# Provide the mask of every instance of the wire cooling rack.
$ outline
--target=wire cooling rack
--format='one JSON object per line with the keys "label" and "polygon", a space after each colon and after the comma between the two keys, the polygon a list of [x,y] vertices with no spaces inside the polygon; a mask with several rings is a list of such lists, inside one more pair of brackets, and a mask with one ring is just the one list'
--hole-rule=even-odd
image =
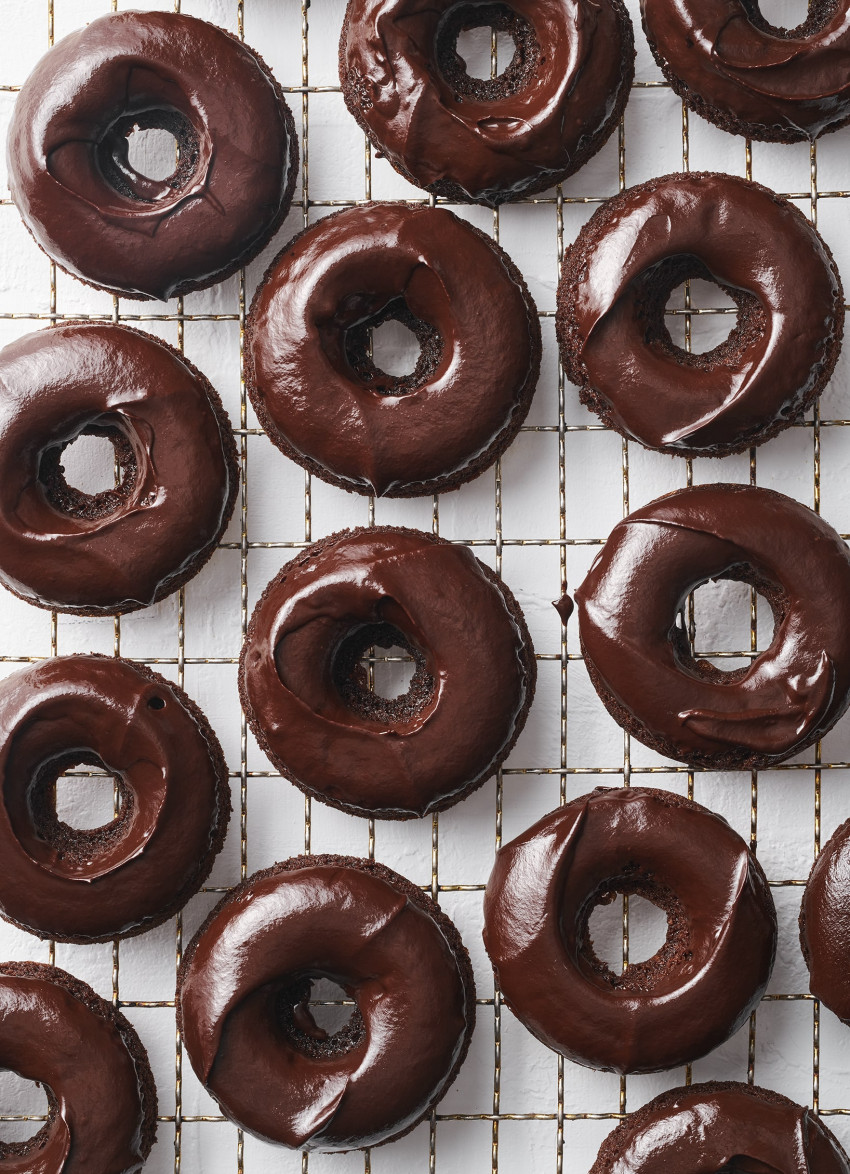
{"label": "wire cooling rack", "polygon": [[[650,454],[601,427],[582,407],[559,367],[554,336],[554,294],[562,252],[600,201],[633,183],[680,168],[728,170],[765,183],[796,201],[822,230],[849,282],[847,130],[810,147],[772,147],[733,138],[689,115],[661,79],[644,43],[636,14],[638,78],[620,129],[600,155],[559,189],[494,213],[476,208],[455,209],[501,242],[525,273],[540,310],[545,346],[540,388],[525,428],[496,468],[455,494],[413,502],[366,501],[314,481],[270,447],[246,400],[241,360],[246,309],[266,262],[291,234],[330,210],[370,199],[424,199],[377,158],[345,111],[334,67],[344,0],[166,0],[151,5],[210,19],[249,41],[276,72],[296,116],[302,153],[300,188],[291,214],[275,241],[250,269],[213,290],[160,306],[110,298],[69,279],[39,254],[8,199],[0,199],[0,342],[57,320],[88,318],[126,322],[166,338],[197,362],[219,388],[237,429],[242,488],[234,520],[209,566],[177,596],[147,611],[114,622],[43,614],[0,592],[0,672],[60,652],[109,651],[152,665],[187,688],[209,715],[225,747],[233,787],[234,814],[227,842],[205,889],[171,923],[122,945],[77,947],[47,943],[0,925],[0,955],[54,962],[85,978],[133,1019],[151,1056],[160,1097],[159,1137],[146,1169],[156,1174],[427,1170],[433,1172],[588,1171],[600,1142],[623,1114],[683,1080],[754,1080],[814,1107],[844,1142],[850,1141],[850,1034],[810,996],[795,933],[800,890],[822,842],[850,811],[850,720],[810,751],[771,771],[736,774],[688,770],[629,740],[608,717],[589,685],[573,627],[562,629],[549,601],[580,580],[614,522],[631,508],[677,486],[717,479],[770,485],[803,500],[844,532],[850,528],[847,362],[842,361],[820,405],[775,441],[743,457],[697,463]],[[294,853],[313,850],[369,855],[399,869],[437,897],[459,925],[472,954],[478,985],[478,1028],[464,1070],[431,1119],[397,1144],[345,1155],[296,1155],[257,1142],[226,1122],[191,1073],[174,1020],[174,975],[187,939],[222,893],[249,873]],[[269,769],[246,728],[235,686],[237,657],[251,608],[266,582],[295,550],[341,526],[374,522],[416,525],[467,545],[505,577],[526,611],[538,652],[540,683],[528,725],[500,775],[459,807],[425,821],[389,825],[350,817],[313,803]],[[539,1046],[503,1005],[480,942],[481,895],[496,848],[553,806],[598,785],[662,785],[719,810],[757,849],[771,881],[781,925],[780,951],[768,995],[731,1042],[694,1066],[649,1077],[619,1078],[578,1068]],[[0,0],[0,122],[7,123],[17,88],[44,49],[70,30],[120,5],[114,0]],[[770,637],[768,610],[741,584],[702,588],[687,604],[687,628],[698,653],[728,667],[754,656]],[[670,305],[671,331],[687,347],[713,345],[731,326],[717,289],[693,282]],[[615,924],[593,923],[602,951],[649,954],[652,923],[624,898]],[[2,1128],[34,1131],[43,1111],[30,1090],[3,1086]],[[802,17],[790,1],[767,17],[792,26]],[[491,68],[497,73],[499,44],[493,35]]]}

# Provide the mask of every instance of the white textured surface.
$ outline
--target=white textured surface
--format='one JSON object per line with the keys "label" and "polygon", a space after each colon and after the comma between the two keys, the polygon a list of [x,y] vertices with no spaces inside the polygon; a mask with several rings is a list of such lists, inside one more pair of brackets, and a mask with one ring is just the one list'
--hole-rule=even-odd
{"label": "white textured surface", "polygon": [[[550,602],[561,591],[560,549],[571,588],[580,582],[601,540],[624,511],[624,468],[632,508],[686,482],[686,463],[651,453],[599,429],[566,385],[561,434],[557,358],[552,317],[544,317],[544,369],[528,426],[501,461],[501,546],[493,471],[439,502],[439,533],[453,539],[476,540],[478,557],[500,568],[525,611],[541,659],[537,699],[501,787],[503,837],[509,839],[558,802],[562,776],[571,798],[599,783],[623,783],[624,736],[599,704],[580,660],[569,660],[565,671],[566,739],[561,758],[561,628]],[[185,638],[180,644],[176,598],[120,622],[120,653],[141,659],[170,658],[159,670],[174,678],[185,655],[185,686],[207,712],[223,743],[233,777],[235,818],[208,885],[225,887],[240,880],[240,773],[247,770],[246,861],[249,872],[305,849],[304,799],[294,787],[274,776],[249,735],[243,762],[235,665],[241,634],[239,548],[222,549],[185,591]],[[475,1174],[558,1169],[558,1061],[502,1009],[500,1099],[495,1105],[494,1007],[483,1004],[467,1065],[441,1105],[433,1139],[426,1123],[401,1142],[373,1151],[364,1168],[382,1172],[427,1171],[432,1147],[438,1174]],[[183,1058],[182,1095],[176,1097],[173,1007],[127,1008],[151,1055],[164,1117],[147,1171],[203,1173],[300,1171],[302,1157],[246,1138],[240,1162],[237,1131],[227,1123],[192,1119],[219,1114]],[[249,542],[299,542],[369,518],[367,500],[312,482],[310,531],[305,531],[305,476],[260,434],[246,435]],[[327,201],[365,199],[364,142],[337,92],[311,92],[303,110],[301,94],[289,95],[300,132],[309,123],[309,202],[300,190],[285,226],[245,276],[249,299],[269,258],[303,223],[327,212]],[[755,479],[812,505],[819,443],[822,515],[843,532],[850,531],[850,438],[840,426],[814,428],[794,427],[757,452]],[[761,772],[757,781],[758,853],[771,881],[803,880],[813,862],[815,774],[813,749],[801,757],[800,768]],[[813,1002],[768,1000],[757,1011],[754,1079],[810,1105],[813,1097]],[[0,344],[38,327],[50,309],[50,269],[7,202],[0,206]],[[625,180],[630,184],[683,166],[682,107],[668,89],[651,85],[634,90],[625,118]],[[438,820],[439,886],[481,886],[490,871],[495,843],[497,788],[493,782]],[[499,216],[500,241],[523,270],[541,312],[552,315],[558,272],[558,208],[553,202],[505,208]],[[176,930],[175,921],[119,947],[117,986],[120,1002],[173,1000]],[[286,86],[301,85],[301,6],[298,0],[244,0],[244,32]],[[231,319],[185,322],[184,351],[216,384],[236,426],[240,418],[239,325]],[[0,84],[19,84],[48,44],[48,0],[0,0]],[[701,589],[697,602],[698,647],[718,650],[748,647],[748,597],[734,586]],[[424,821],[376,825],[375,856],[425,886],[432,882],[432,823]],[[8,658],[49,655],[52,617],[0,592],[0,655]],[[780,191],[797,193],[800,208],[811,214],[808,146],[752,146],[752,176]],[[796,934],[800,887],[774,887],[782,932],[770,993],[803,995],[808,984]],[[850,1032],[821,1011],[820,1108],[849,1108]],[[337,87],[336,49],[343,0],[314,0],[309,10],[309,87]],[[562,1109],[567,1114],[615,1114],[621,1105],[619,1079],[564,1064]],[[693,795],[750,835],[753,791],[750,775],[697,773]],[[689,168],[746,172],[745,143],[689,117]],[[493,978],[480,941],[481,891],[447,890],[440,898],[463,932],[475,964],[480,998],[493,1000]],[[312,803],[311,850],[367,854],[368,823]],[[614,1121],[581,1118],[563,1123],[563,1170],[584,1174]],[[114,995],[113,949],[58,945],[55,962],[90,982],[105,998]],[[563,188],[565,197],[603,197],[619,190],[617,137]],[[113,622],[59,616],[55,635],[58,652],[113,651]],[[849,130],[825,138],[817,147],[817,183],[821,193],[850,189]],[[693,1066],[693,1079],[747,1079],[748,1031],[745,1027],[728,1045]],[[850,283],[850,238],[845,200],[821,197],[816,207],[819,226]],[[687,793],[688,773],[632,742],[632,781]],[[112,315],[112,299],[58,273],[56,313]],[[822,842],[850,812],[847,769],[822,771]],[[120,302],[120,316],[177,344],[176,307]],[[239,315],[239,278],[185,300],[185,314]],[[249,608],[287,556],[287,550],[250,547],[246,564]],[[56,39],[110,8],[109,0],[53,0]],[[431,527],[433,503],[429,500],[375,504],[375,522]],[[746,456],[694,463],[693,482],[749,480],[750,462]],[[2,924],[0,957],[47,961],[49,946]],[[628,1110],[685,1079],[680,1070],[626,1081]],[[847,357],[822,399],[822,420],[850,418]],[[237,30],[237,0],[183,0],[182,10]],[[372,198],[420,197],[381,160],[372,159]],[[823,764],[850,760],[850,719],[845,719],[822,745]],[[363,1171],[364,1155],[309,1157],[310,1172]],[[191,900],[183,916],[184,943],[218,897],[206,892]],[[563,239],[568,244],[597,204],[563,204]],[[638,80],[660,80],[638,25]],[[489,232],[494,217],[480,208],[457,210]],[[21,1101],[2,1085],[4,1114],[44,1101]],[[0,90],[0,120],[4,135],[15,93]],[[827,1122],[848,1145],[850,1120],[831,1114]],[[560,544],[559,472],[564,474],[564,544]],[[225,541],[241,541],[238,509]],[[638,956],[639,928],[632,926],[632,957]],[[564,648],[578,652],[572,624]],[[5,164],[0,160],[0,196],[5,195]],[[521,537],[549,542],[512,546]],[[709,288],[705,304],[723,304]],[[257,428],[249,406],[246,427]]]}

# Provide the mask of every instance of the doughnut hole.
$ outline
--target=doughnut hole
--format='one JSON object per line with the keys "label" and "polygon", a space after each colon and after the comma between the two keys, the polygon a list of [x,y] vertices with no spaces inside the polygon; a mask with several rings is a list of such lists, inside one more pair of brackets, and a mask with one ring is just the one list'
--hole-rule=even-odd
{"label": "doughnut hole", "polygon": [[365,1039],[365,1025],[359,1009],[348,991],[329,976],[318,973],[300,976],[279,990],[277,998],[277,1016],[282,1031],[292,1046],[304,1054],[317,1059],[328,1058],[346,1053],[357,1047]]}
{"label": "doughnut hole", "polygon": [[115,817],[116,802],[121,806],[114,776],[92,772],[80,774],[64,773],[55,782],[55,811],[58,822],[77,831],[85,831],[107,826]]}
{"label": "doughnut hole", "polygon": [[[114,424],[91,422],[70,440],[46,449],[41,456],[38,472],[38,479],[50,504],[59,511],[81,519],[94,520],[107,516],[118,509],[127,501],[135,486],[138,473],[137,456],[132,442],[122,428]],[[111,445],[113,474],[110,488],[96,488],[107,480],[108,463],[102,457],[106,441]],[[95,452],[86,438],[97,438],[101,444]],[[65,453],[73,447],[74,451],[65,462]]]}
{"label": "doughnut hole", "polygon": [[[134,807],[134,797],[121,775],[112,772],[99,756],[93,753],[78,750],[47,763],[37,774],[28,791],[28,805],[33,830],[37,838],[49,844],[56,852],[58,859],[85,866],[91,859],[93,852],[99,852],[121,840],[127,830]],[[82,786],[95,787],[100,793],[82,804],[72,794]],[[91,826],[79,826],[108,815],[111,805],[111,814],[105,821]],[[112,804],[104,803],[104,786],[112,795]],[[69,773],[78,771],[86,773],[69,779]]]}
{"label": "doughnut hole", "polygon": [[[370,390],[380,395],[401,396],[416,391],[431,378],[438,366],[443,352],[443,340],[437,329],[417,317],[409,310],[404,297],[391,300],[380,312],[366,318],[347,329],[344,334],[345,358],[359,380]],[[383,369],[375,363],[377,358],[398,370],[398,374]],[[374,341],[379,332],[382,342],[376,348]],[[419,356],[411,363],[417,344]]]}
{"label": "doughnut hole", "polygon": [[[337,650],[333,667],[333,674],[337,688],[347,705],[360,716],[389,725],[411,720],[428,704],[434,694],[435,680],[428,668],[426,657],[397,627],[388,623],[364,624],[343,639]],[[375,649],[384,649],[384,657],[376,656]]]}
{"label": "doughnut hole", "polygon": [[166,180],[173,176],[179,166],[181,151],[179,142],[170,130],[156,127],[141,129],[136,122],[127,135],[127,154],[129,165],[138,174],[152,180]]}
{"label": "doughnut hole", "polygon": [[125,198],[146,202],[153,202],[185,189],[194,177],[200,157],[200,137],[183,113],[171,107],[118,117],[110,126],[99,142],[96,151],[100,171],[109,186]]}
{"label": "doughnut hole", "polygon": [[[665,309],[667,325],[673,346],[685,353],[704,355],[715,350],[726,342],[738,325],[739,320],[738,307],[731,297],[717,283],[697,278],[689,282],[689,289],[683,282],[670,293]],[[685,303],[688,293],[690,304]]]}
{"label": "doughnut hole", "polygon": [[628,898],[620,893],[606,894],[606,899],[594,906],[589,918],[588,931],[594,954],[616,975],[622,975],[626,952],[629,966],[647,961],[656,955],[666,941],[668,929],[668,919],[665,912],[646,898],[635,894]]}
{"label": "doughnut hole", "polygon": [[[632,284],[634,311],[648,344],[659,350],[677,364],[708,370],[721,366],[738,366],[742,360],[745,350],[756,342],[766,328],[766,315],[757,297],[750,292],[722,284],[697,257],[685,255],[668,258],[642,273]],[[708,291],[714,308],[736,307],[738,315],[692,315],[690,351],[686,347],[685,316],[666,312],[683,309],[685,292],[680,288],[687,281],[693,283],[703,297],[706,282],[714,288]],[[723,320],[715,323],[700,322],[703,317]]]}
{"label": "doughnut hole", "polygon": [[[459,32],[454,50],[462,62],[468,77],[477,80],[486,80],[502,76],[505,70],[516,54],[517,44],[514,38],[507,32],[499,31],[491,26],[479,26]],[[494,36],[496,40],[495,47],[493,42]]]}
{"label": "doughnut hole", "polygon": [[[627,866],[621,875],[611,878],[588,899],[580,916],[577,939],[582,969],[595,983],[626,990],[650,991],[664,978],[673,974],[689,948],[690,930],[685,910],[674,893],[650,874],[644,873],[636,866]],[[628,939],[624,935],[624,905],[618,898],[628,898]],[[636,950],[630,948],[634,934]],[[636,959],[635,953],[645,955]]]}
{"label": "doughnut hole", "polygon": [[359,663],[366,669],[369,691],[386,700],[393,700],[403,696],[410,691],[417,664],[406,647],[394,644],[384,649],[370,648]]}
{"label": "doughnut hole", "polygon": [[122,482],[124,470],[116,465],[115,448],[108,437],[90,434],[79,436],[64,448],[62,463],[66,484],[70,487],[91,496],[108,491]]}
{"label": "doughnut hole", "polygon": [[727,579],[703,583],[693,594],[694,636],[697,649],[697,660],[706,660],[717,670],[726,673],[749,668],[752,657],[735,653],[745,653],[750,649],[752,588],[745,583]]}
{"label": "doughnut hole", "polygon": [[772,613],[774,635],[790,606],[790,600],[782,588],[759,575],[750,566],[742,565],[732,568],[717,579],[696,585],[693,592],[695,628],[690,627],[686,602],[676,616],[671,632],[671,638],[677,658],[687,671],[718,684],[733,684],[741,680],[751,669],[754,658],[746,654],[750,641],[750,613],[752,588],[766,602]]}
{"label": "doughnut hole", "polygon": [[371,350],[371,357],[376,369],[385,372],[392,378],[402,379],[413,375],[421,352],[419,340],[412,330],[402,322],[395,319],[389,319],[372,331]]}
{"label": "doughnut hole", "polygon": [[38,1149],[37,1142],[41,1140],[40,1135],[48,1131],[50,1123],[43,1121],[55,1107],[47,1088],[34,1081],[28,1080],[7,1069],[0,1069],[0,1110],[5,1119],[0,1120],[0,1151],[5,1158],[25,1154]]}
{"label": "doughnut hole", "polygon": [[[441,20],[436,37],[436,59],[438,68],[459,104],[466,99],[490,102],[502,101],[523,90],[532,79],[538,66],[544,59],[531,23],[505,3],[478,4],[461,2],[450,7]],[[495,32],[497,46],[496,62],[491,61],[492,37]],[[513,52],[506,66],[502,65],[512,47]]]}
{"label": "doughnut hole", "polygon": [[771,34],[783,37],[806,37],[818,32],[834,14],[836,5],[829,0],[814,0],[810,3],[806,0],[750,0],[746,5],[747,17],[754,26]]}

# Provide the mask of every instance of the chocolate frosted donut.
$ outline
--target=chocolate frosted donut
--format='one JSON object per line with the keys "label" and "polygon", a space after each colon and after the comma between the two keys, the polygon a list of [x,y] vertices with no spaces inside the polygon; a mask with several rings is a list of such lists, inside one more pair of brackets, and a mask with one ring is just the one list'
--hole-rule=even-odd
{"label": "chocolate frosted donut", "polygon": [[[10,127],[7,154],[10,192],[25,223],[42,249],[64,269],[89,284],[131,299],[166,299],[217,283],[252,259],[272,236],[288,211],[298,168],[298,148],[292,115],[275,80],[260,58],[239,40],[211,24],[180,13],[130,11],[106,15],[64,38],[42,58],[20,91]],[[129,161],[127,139],[135,128],[168,130],[177,141],[177,168],[161,181],[141,175]]]}
{"label": "chocolate frosted donut", "polygon": [[628,1117],[607,1137],[589,1174],[691,1174],[695,1172],[744,1171],[787,1174],[849,1174],[850,1165],[841,1145],[814,1112],[772,1091],[738,1082],[695,1084],[665,1092]]}
{"label": "chocolate frosted donut", "polygon": [[[76,655],[46,660],[15,673],[0,682],[0,915],[40,937],[77,942],[103,941],[140,934],[172,916],[202,885],[222,844],[231,810],[228,777],[221,748],[204,715],[182,690],[145,667],[95,655]],[[55,781],[61,774],[77,765],[94,766],[114,776],[122,805],[111,824],[80,831],[56,817]]]}
{"label": "chocolate frosted donut", "polygon": [[675,92],[697,113],[727,131],[760,140],[790,142],[815,138],[820,134],[836,130],[850,121],[850,6],[846,0],[809,0],[807,19],[791,31],[771,24],[752,0],[641,0],[643,24],[653,55]]}
{"label": "chocolate frosted donut", "polygon": [[[622,0],[516,0],[488,3],[477,0],[349,0],[340,43],[340,77],[347,108],[379,151],[411,183],[456,202],[471,201],[494,206],[548,189],[582,167],[605,143],[624,111],[634,73],[634,41],[631,23]],[[456,46],[461,32],[487,26],[508,34],[516,44],[513,57],[497,78],[487,81],[470,76]]]}
{"label": "chocolate frosted donut", "polygon": [[[204,376],[178,352],[159,340],[121,325],[75,322],[26,335],[0,350],[0,583],[35,606],[86,615],[125,613],[153,604],[186,583],[212,555],[230,517],[238,485],[238,461],[231,428],[218,396]],[[117,488],[89,495],[66,484],[61,463],[62,451],[80,435],[104,436],[113,444],[122,479]]]}
{"label": "chocolate frosted donut", "polygon": [[[725,455],[762,443],[799,418],[828,382],[840,352],[844,319],[843,287],[830,251],[814,227],[795,206],[762,186],[729,175],[693,172],[653,179],[605,202],[586,225],[564,259],[556,323],[562,358],[569,378],[579,386],[581,400],[609,426],[653,449],[686,456]],[[714,280],[736,303],[739,317],[727,340],[703,354],[688,353],[672,341],[665,320],[665,307],[672,290],[688,277]]]}
{"label": "chocolate frosted donut", "polygon": [[[484,940],[506,1002],[527,1028],[547,1046],[579,1064],[620,1073],[652,1072],[692,1062],[729,1039],[748,1018],[767,986],[776,950],[777,921],[768,883],[753,853],[723,818],[695,803],[662,790],[636,788],[598,789],[549,814],[499,851],[484,897]],[[617,893],[638,894],[666,911],[668,923],[667,941],[653,957],[615,975],[594,953],[588,921],[595,906],[611,901]]]}
{"label": "chocolate frosted donut", "polygon": [[[446,210],[373,203],[342,211],[320,221],[294,238],[274,260],[255,297],[248,323],[249,393],[263,428],[281,451],[324,480],[356,492],[401,497],[452,490],[489,467],[514,438],[529,409],[539,372],[541,336],[536,308],[519,271],[493,240]],[[392,318],[406,324],[417,337],[422,350],[412,375],[389,376],[371,361],[370,329]]]}
{"label": "chocolate frosted donut", "polygon": [[0,963],[0,1066],[42,1085],[48,1101],[48,1120],[34,1136],[25,1142],[0,1142],[0,1168],[15,1174],[133,1174],[142,1168],[155,1139],[157,1103],[155,1087],[146,1052],[130,1022],[119,1011],[97,995],[91,987],[62,970],[32,962]]}
{"label": "chocolate frosted donut", "polygon": [[[781,494],[752,486],[716,484],[697,486],[671,493],[632,513],[615,527],[576,594],[582,647],[589,675],[607,709],[622,727],[659,753],[691,764],[720,769],[756,769],[783,761],[822,738],[846,710],[850,696],[850,629],[845,621],[850,604],[850,555],[840,536],[808,508]],[[693,656],[680,615],[687,595],[705,582],[727,578],[753,585],[770,605],[776,623],[771,644],[746,667],[725,672]]]}
{"label": "chocolate frosted donut", "polygon": [[838,828],[818,856],[813,866],[804,891],[799,921],[801,946],[810,975],[810,991],[844,1022],[850,1025],[850,820]]}
{"label": "chocolate frosted donut", "polygon": [[[349,857],[323,855],[294,858],[248,878],[218,905],[188,947],[178,978],[177,1003],[178,1025],[195,1072],[229,1118],[260,1139],[303,1150],[337,1151],[382,1144],[410,1131],[444,1095],[465,1058],[475,1021],[475,991],[468,954],[454,925],[431,899],[400,875],[381,865]],[[330,1036],[316,1024],[309,1006],[312,981],[324,978],[341,985],[356,1005],[348,1025]]]}
{"label": "chocolate frosted donut", "polygon": [[[314,798],[351,812],[401,820],[421,816],[456,804],[497,770],[522,730],[534,694],[536,667],[530,636],[517,603],[507,587],[466,548],[415,530],[382,527],[339,532],[302,551],[269,583],[252,616],[240,663],[240,695],[249,723],[261,747],[281,773]],[[368,647],[405,647],[417,666],[408,692],[390,700],[367,690],[366,671],[357,663]]]}

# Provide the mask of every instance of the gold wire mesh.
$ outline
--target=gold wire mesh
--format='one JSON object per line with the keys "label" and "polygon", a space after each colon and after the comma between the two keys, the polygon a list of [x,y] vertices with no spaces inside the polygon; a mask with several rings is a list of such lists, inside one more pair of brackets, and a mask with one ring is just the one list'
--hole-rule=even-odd
{"label": "gold wire mesh", "polygon": [[[60,313],[57,308],[56,266],[50,262],[49,311],[0,313],[0,319],[40,322],[87,319],[131,323],[176,322],[178,349],[183,350],[185,321],[239,322],[240,404],[237,438],[241,479],[238,511],[240,540],[220,543],[221,548],[240,552],[240,623],[243,638],[248,624],[248,556],[252,549],[280,549],[284,556],[312,543],[311,475],[305,472],[303,496],[304,531],[301,541],[250,541],[248,535],[248,437],[262,435],[261,429],[249,427],[243,356],[247,289],[244,269],[239,278],[237,314],[186,314],[180,298],[175,314],[132,313],[114,297],[111,314]],[[563,1174],[566,1122],[597,1119],[615,1125],[629,1109],[628,1078],[621,1077],[617,1110],[574,1112],[565,1111],[564,1060],[557,1057],[557,1105],[554,1112],[502,1113],[502,1000],[497,985],[492,995],[478,998],[479,1007],[493,1007],[492,1107],[489,1113],[430,1113],[428,1172],[436,1171],[438,1124],[443,1121],[491,1123],[491,1174],[499,1174],[501,1121],[543,1121],[555,1123],[555,1170]],[[567,801],[568,780],[575,775],[603,781],[607,775],[622,779],[626,787],[636,775],[685,775],[688,796],[693,798],[695,776],[704,770],[681,765],[633,766],[629,734],[623,733],[622,766],[570,766],[567,757],[568,664],[583,658],[570,650],[565,627],[558,653],[537,653],[537,660],[560,665],[560,754],[555,767],[503,767],[496,779],[494,847],[502,845],[503,777],[513,775],[558,777],[561,804]],[[502,534],[502,481],[500,461],[494,469],[495,523],[493,537],[450,540],[493,550],[496,570],[501,573],[505,547],[557,546],[562,584],[567,584],[567,554],[569,547],[600,546],[606,538],[576,538],[567,536],[566,437],[573,432],[607,431],[602,424],[568,424],[566,420],[566,383],[558,364],[558,425],[524,425],[521,432],[554,433],[558,438],[559,538],[507,537]],[[372,147],[364,138],[364,199],[311,199],[309,180],[309,115],[311,94],[340,94],[339,86],[309,85],[309,0],[289,0],[300,8],[300,84],[281,85],[297,116],[300,104],[301,214],[305,228],[312,209],[349,207],[372,198]],[[183,1126],[188,1123],[224,1122],[223,1116],[183,1114],[183,1042],[176,1032],[174,1056],[174,1113],[159,1116],[160,1133],[172,1131],[174,1174],[183,1168]],[[248,806],[250,778],[278,778],[274,771],[249,770],[247,725],[244,712],[240,720],[240,768],[230,774],[238,783],[238,809],[240,877],[248,873]],[[186,665],[236,665],[236,657],[191,657],[186,655],[186,602],[183,588],[178,594],[176,655],[140,658],[147,664],[176,666],[176,682],[183,687]],[[820,1005],[809,993],[766,994],[763,1001],[807,1001],[812,1003],[812,1107],[823,1116],[850,1116],[850,1108],[820,1108]],[[785,763],[771,769],[814,772],[813,845],[816,856],[821,842],[821,786],[823,771],[850,770],[849,761],[823,761],[819,742],[812,763]],[[813,508],[820,510],[822,429],[848,426],[850,419],[822,419],[817,405],[811,417],[791,426],[812,431]],[[554,194],[523,200],[519,204],[555,206],[557,261],[563,259],[565,243],[564,208],[571,204],[599,205],[609,196],[570,196],[557,187]],[[850,198],[850,191],[818,189],[817,143],[810,145],[810,189],[779,193],[790,199],[808,202],[810,219],[816,226],[819,201]],[[431,817],[429,893],[437,900],[442,893],[483,891],[484,884],[441,884],[439,878],[439,814]],[[120,997],[120,942],[112,946],[112,1000],[120,1008],[174,1008],[174,1000],[125,1000]],[[667,308],[668,315],[684,317],[685,349],[691,350],[692,321],[697,315],[735,313],[734,308],[693,308],[687,282],[681,309]],[[751,590],[749,648],[733,651],[701,650],[695,654],[707,658],[757,656],[757,595]],[[750,843],[757,849],[759,772],[752,772],[750,784]],[[630,509],[629,441],[621,440],[622,513]],[[690,170],[689,113],[681,104],[681,170]],[[617,131],[619,191],[627,186],[625,120]],[[749,1026],[747,1080],[755,1081],[757,1011],[752,1014]],[[622,898],[622,966],[629,962],[629,902]],[[303,851],[311,853],[311,799],[304,797]],[[174,948],[175,971],[181,965],[184,921],[177,915]],[[245,1148],[242,1130],[236,1130],[236,1172],[245,1174]],[[54,44],[55,0],[47,0],[47,46]],[[697,637],[693,596],[687,604],[687,625],[692,647]],[[246,0],[234,0],[238,35],[244,37]],[[770,881],[776,889],[804,886],[805,876]],[[25,663],[41,659],[37,656],[0,654],[0,663]],[[440,501],[434,495],[430,514],[433,533],[440,530]],[[0,1114],[0,1121],[44,1121],[43,1115]],[[368,856],[376,858],[375,820],[368,821]],[[743,140],[746,178],[753,179],[752,147]],[[50,652],[57,656],[57,614],[53,612],[50,625]],[[114,619],[113,651],[121,655],[121,617]],[[499,74],[496,31],[491,42],[491,76]],[[634,90],[670,88],[662,81],[635,81]],[[756,485],[757,454],[749,450],[749,481]],[[500,212],[492,212],[492,238],[500,240]],[[685,461],[687,485],[693,484],[693,462]],[[368,504],[368,524],[375,524],[375,498]],[[371,1174],[371,1153],[365,1149],[362,1168]],[[300,1157],[303,1174],[311,1168],[308,1153]],[[0,84],[0,92],[17,92],[18,84]],[[220,894],[228,889],[207,885],[202,892]],[[377,659],[393,659],[371,655],[365,658],[371,672]],[[421,196],[421,203],[439,204],[446,201]],[[118,11],[118,0],[103,0],[113,11]],[[55,943],[50,942],[49,961],[55,962]],[[540,319],[554,318],[554,311],[543,311]],[[181,0],[173,0],[173,10],[181,11]],[[11,206],[11,199],[2,198],[0,206]],[[690,1064],[684,1079],[691,1082]]]}

